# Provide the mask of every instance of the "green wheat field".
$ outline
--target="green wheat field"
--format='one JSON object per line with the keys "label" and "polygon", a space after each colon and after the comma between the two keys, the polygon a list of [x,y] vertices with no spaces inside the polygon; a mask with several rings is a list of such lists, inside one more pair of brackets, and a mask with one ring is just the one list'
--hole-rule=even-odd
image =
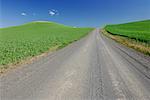
{"label": "green wheat field", "polygon": [[123,24],[111,25],[107,25],[105,28],[106,31],[114,35],[118,35],[126,37],[137,40],[138,41],[139,41],[150,44],[150,20],[144,20],[146,21],[142,21],[127,23]]}
{"label": "green wheat field", "polygon": [[91,31],[94,29],[92,28],[76,28],[55,23],[51,22],[32,22],[23,25],[5,28],[1,28],[0,31],[0,65],[5,65],[9,64],[16,63],[28,57],[32,57],[38,55],[47,51],[51,48],[56,46],[59,48],[61,48],[65,46],[74,41],[78,40],[86,35]]}

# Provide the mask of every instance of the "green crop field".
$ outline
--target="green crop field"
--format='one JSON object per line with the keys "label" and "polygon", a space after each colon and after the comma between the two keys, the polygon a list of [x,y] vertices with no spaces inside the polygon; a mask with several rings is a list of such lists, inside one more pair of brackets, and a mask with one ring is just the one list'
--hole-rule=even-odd
{"label": "green crop field", "polygon": [[58,46],[58,48],[61,48],[74,41],[79,39],[84,36],[88,34],[94,28],[77,28],[66,26],[60,24],[49,22],[32,22],[19,26],[17,26],[5,28],[1,28],[0,31],[0,65],[4,65],[14,63],[16,63],[28,57],[32,57],[36,55],[38,55],[48,50],[53,47]]}
{"label": "green crop field", "polygon": [[144,21],[134,22],[122,24],[112,25],[107,25],[105,28],[105,30],[112,34],[117,35],[118,35],[126,37],[137,40],[142,42],[149,43],[150,43],[150,20],[146,20]]}

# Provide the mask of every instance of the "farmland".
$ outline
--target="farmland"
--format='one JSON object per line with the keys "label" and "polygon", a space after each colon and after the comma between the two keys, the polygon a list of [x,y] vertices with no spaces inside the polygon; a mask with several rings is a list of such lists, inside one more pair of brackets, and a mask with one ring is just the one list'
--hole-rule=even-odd
{"label": "farmland", "polygon": [[92,30],[94,29],[90,28],[75,28],[51,22],[32,22],[23,25],[5,28],[1,28],[0,31],[0,66],[5,65],[14,63],[14,64],[29,57],[32,57],[40,54],[45,52],[54,47],[61,48],[67,45],[72,42],[77,40],[86,35]]}
{"label": "farmland", "polygon": [[142,21],[127,23],[123,24],[111,25],[107,25],[105,28],[106,31],[114,35],[117,35],[130,38],[130,39],[134,39],[134,40],[146,43],[149,43],[150,41],[150,20],[144,20],[146,21]]}

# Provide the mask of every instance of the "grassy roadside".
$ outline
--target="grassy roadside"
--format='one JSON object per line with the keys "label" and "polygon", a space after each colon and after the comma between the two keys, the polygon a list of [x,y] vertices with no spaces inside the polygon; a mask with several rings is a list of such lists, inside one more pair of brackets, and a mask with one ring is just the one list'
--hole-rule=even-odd
{"label": "grassy roadside", "polygon": [[50,53],[59,49],[59,46],[54,46],[56,47],[52,47],[47,51],[39,55],[32,57],[31,56],[24,58],[26,59],[19,60],[19,61],[15,63],[11,63],[6,65],[1,65],[0,68],[0,75],[2,75],[7,72],[11,70],[16,68],[17,67],[21,65],[29,64],[32,63],[32,62],[42,58],[46,56]]}
{"label": "grassy roadside", "polygon": [[121,36],[108,33],[105,29],[102,29],[101,32],[106,36],[122,44],[126,46],[134,49],[145,54],[150,56],[150,45],[146,43],[138,41],[135,40],[130,38]]}
{"label": "grassy roadside", "polygon": [[57,23],[49,22],[45,22],[39,21],[41,22],[33,22],[18,26],[5,28],[1,28],[0,31],[0,72],[3,72],[3,70],[8,69],[10,66],[18,64],[28,60],[32,58],[42,54],[46,52],[56,50],[62,48],[71,43],[77,40],[78,40],[86,35],[91,31],[94,29],[92,28],[76,28],[59,24]]}
{"label": "grassy roadside", "polygon": [[133,39],[137,41],[143,42],[147,44],[150,44],[150,20],[143,20],[145,21],[141,21],[126,23],[122,24],[106,25],[104,29],[108,32],[114,35],[117,35],[130,38],[131,39]]}

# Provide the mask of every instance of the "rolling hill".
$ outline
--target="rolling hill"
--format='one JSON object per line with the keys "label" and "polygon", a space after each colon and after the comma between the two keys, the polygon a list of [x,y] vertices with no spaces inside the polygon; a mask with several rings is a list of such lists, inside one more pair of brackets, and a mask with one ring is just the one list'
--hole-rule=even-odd
{"label": "rolling hill", "polygon": [[53,48],[57,49],[65,46],[72,42],[77,40],[83,37],[89,33],[94,28],[76,28],[52,22],[38,21],[34,22],[31,22],[23,25],[5,28],[1,28],[0,31],[0,65],[5,65],[17,63],[24,59],[32,57],[40,54],[44,52],[48,51]]}

